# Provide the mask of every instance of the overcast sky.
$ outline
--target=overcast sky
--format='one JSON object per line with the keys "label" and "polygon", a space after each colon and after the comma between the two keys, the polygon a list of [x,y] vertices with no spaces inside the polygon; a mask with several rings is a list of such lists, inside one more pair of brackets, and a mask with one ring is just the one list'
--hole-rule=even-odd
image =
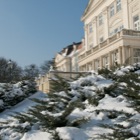
{"label": "overcast sky", "polygon": [[17,62],[21,66],[25,66],[31,64],[37,64],[38,66],[46,60],[50,60],[54,57],[56,53],[60,51],[65,47],[70,44],[81,41],[84,35],[83,27],[83,23],[81,21],[81,17],[87,5],[88,0],[0,0],[0,57],[4,57],[7,59],[11,59]]}

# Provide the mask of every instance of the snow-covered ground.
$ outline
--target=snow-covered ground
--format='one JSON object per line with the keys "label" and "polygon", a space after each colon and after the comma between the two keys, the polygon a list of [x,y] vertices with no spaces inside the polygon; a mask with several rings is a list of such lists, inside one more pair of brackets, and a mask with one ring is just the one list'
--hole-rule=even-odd
{"label": "snow-covered ground", "polygon": [[[140,112],[136,111],[130,104],[125,96],[121,95],[117,96],[118,97],[113,97],[108,94],[104,94],[106,95],[100,100],[99,101],[98,105],[94,106],[96,105],[89,104],[88,100],[85,100],[84,103],[86,107],[85,109],[75,108],[73,111],[67,118],[70,121],[81,118],[83,118],[89,120],[79,126],[81,127],[75,127],[71,126],[61,127],[56,128],[56,131],[61,139],[64,140],[96,140],[96,139],[100,140],[103,139],[99,136],[104,135],[113,134],[113,132],[115,128],[114,126],[121,126],[127,130],[133,134],[133,137],[128,139],[129,140],[135,140],[135,138],[139,138],[140,140]],[[95,95],[97,90],[103,91],[104,87],[108,87],[114,83],[115,82],[111,79],[107,79],[101,76],[101,75],[92,74],[89,76],[80,78],[80,79],[71,83],[72,92],[77,96],[76,88],[81,86],[81,82],[82,83],[86,81],[90,81],[92,85],[88,86],[84,86],[82,90],[86,93],[90,95]],[[2,136],[1,137],[2,140],[18,140],[19,138],[20,137],[21,140],[53,140],[51,133],[47,132],[44,132],[37,130],[34,129],[28,132],[23,135],[18,137],[13,135],[18,135],[18,133],[13,134],[9,135],[7,131],[10,129],[6,128],[7,130],[3,129],[0,131]],[[30,107],[35,105],[37,103],[35,103],[29,99],[32,98],[43,99],[45,95],[44,93],[38,92],[37,93],[26,99],[12,108],[8,110],[7,110],[0,114],[0,122],[5,121],[11,118],[10,114],[14,113],[15,112],[26,112]],[[127,67],[125,67],[116,71],[115,74],[119,76],[125,75],[131,69],[132,71],[133,67],[131,66]],[[116,114],[119,115],[115,117],[111,114],[115,115],[115,111],[120,112],[125,112],[122,114]],[[123,83],[120,83],[120,87],[127,87],[127,85],[124,81]],[[136,70],[135,73],[140,74],[140,70]],[[129,118],[127,117],[123,114],[128,114],[131,116]],[[64,96],[63,92],[59,93],[59,94],[63,93]],[[11,121],[10,123],[13,125]],[[72,99],[75,100],[75,98]]]}

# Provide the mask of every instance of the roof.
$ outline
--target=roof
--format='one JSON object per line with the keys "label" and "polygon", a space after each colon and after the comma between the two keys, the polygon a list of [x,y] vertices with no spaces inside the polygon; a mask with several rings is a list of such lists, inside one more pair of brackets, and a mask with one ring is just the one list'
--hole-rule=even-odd
{"label": "roof", "polygon": [[60,53],[61,55],[68,56],[75,50],[75,51],[81,49],[82,47],[82,42],[76,42],[78,43],[73,42],[73,44],[71,44],[64,48],[63,49]]}

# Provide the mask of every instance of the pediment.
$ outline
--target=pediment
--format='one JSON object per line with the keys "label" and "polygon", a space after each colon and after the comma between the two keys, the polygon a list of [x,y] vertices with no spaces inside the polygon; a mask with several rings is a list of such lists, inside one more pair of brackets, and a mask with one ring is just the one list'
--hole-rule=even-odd
{"label": "pediment", "polygon": [[89,0],[89,1],[83,15],[83,17],[88,14],[88,13],[91,9],[93,6],[94,0]]}
{"label": "pediment", "polygon": [[89,0],[89,1],[86,8],[82,17],[83,18],[90,13],[93,9],[93,7],[95,7],[101,2],[103,1],[101,0]]}

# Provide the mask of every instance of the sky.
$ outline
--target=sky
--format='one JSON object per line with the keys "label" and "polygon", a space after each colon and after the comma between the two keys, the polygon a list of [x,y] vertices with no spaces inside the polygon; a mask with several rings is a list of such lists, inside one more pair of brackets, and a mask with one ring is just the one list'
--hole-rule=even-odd
{"label": "sky", "polygon": [[83,23],[81,20],[82,15],[87,5],[88,0],[0,0],[0,57],[3,57],[7,59],[11,59],[17,62],[19,66],[24,67],[31,64],[35,64],[39,66],[46,60],[50,60],[55,57],[56,53],[61,51],[65,47],[75,42],[80,42],[84,35]]}

